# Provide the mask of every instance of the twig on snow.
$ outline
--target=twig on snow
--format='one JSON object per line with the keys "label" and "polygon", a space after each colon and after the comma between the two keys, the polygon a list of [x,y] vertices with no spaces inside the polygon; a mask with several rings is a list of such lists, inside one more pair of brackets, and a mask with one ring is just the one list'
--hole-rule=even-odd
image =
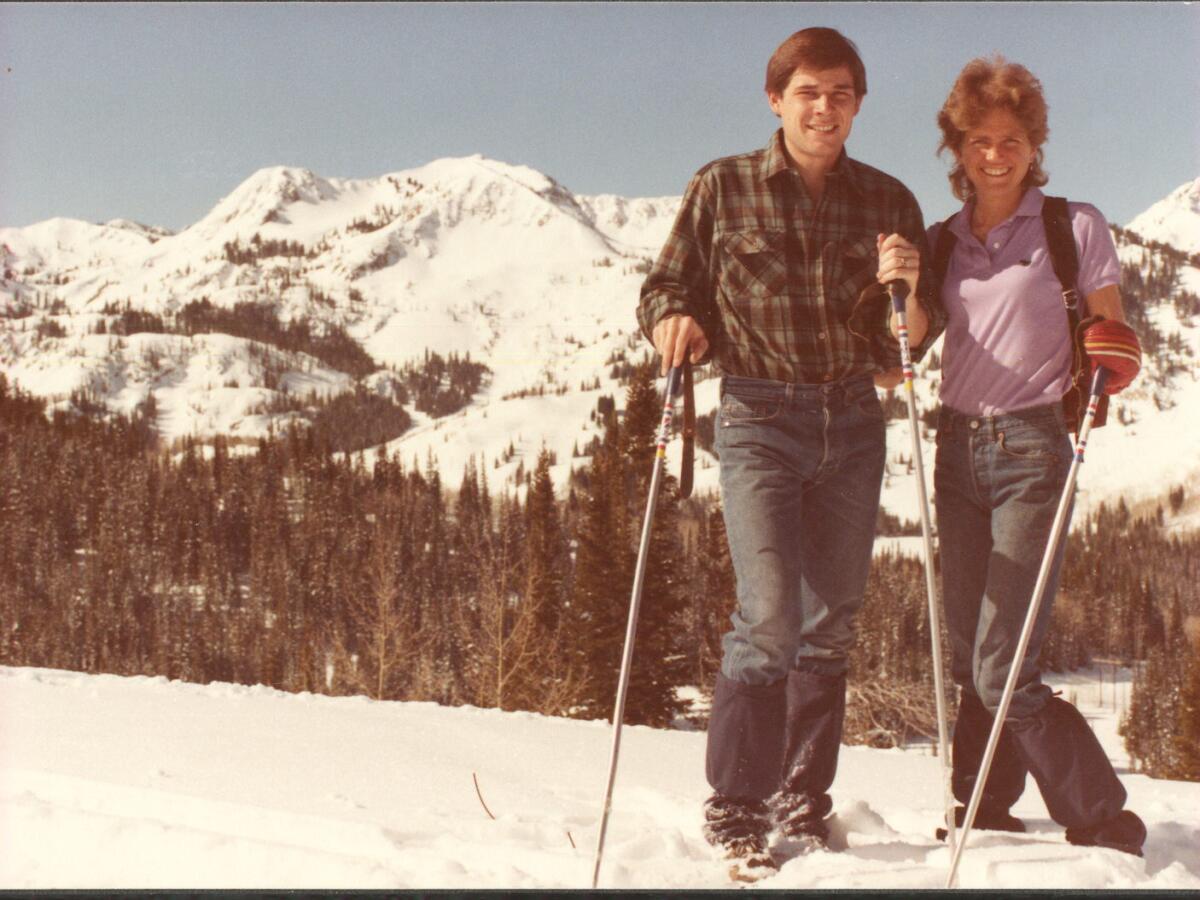
{"label": "twig on snow", "polygon": [[[484,810],[491,820],[495,820],[495,816],[488,807],[482,796],[476,773],[472,772],[472,776],[477,796]],[[572,848],[577,849],[575,842],[569,830],[566,833]]]}
{"label": "twig on snow", "polygon": [[476,792],[480,802],[490,819],[495,820],[495,816],[488,807],[482,796],[476,775],[473,771],[472,776],[474,783]]}

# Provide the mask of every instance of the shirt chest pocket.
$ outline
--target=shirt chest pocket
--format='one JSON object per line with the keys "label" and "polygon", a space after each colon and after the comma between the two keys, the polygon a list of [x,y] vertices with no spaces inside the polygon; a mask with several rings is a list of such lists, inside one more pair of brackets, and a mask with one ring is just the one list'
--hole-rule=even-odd
{"label": "shirt chest pocket", "polygon": [[858,238],[847,238],[826,247],[830,258],[829,285],[835,305],[849,310],[857,300],[864,289],[875,283],[878,269],[878,258],[874,236]]}
{"label": "shirt chest pocket", "polygon": [[725,294],[733,303],[786,295],[787,286],[786,234],[782,231],[755,229],[726,233],[721,242],[719,280]]}

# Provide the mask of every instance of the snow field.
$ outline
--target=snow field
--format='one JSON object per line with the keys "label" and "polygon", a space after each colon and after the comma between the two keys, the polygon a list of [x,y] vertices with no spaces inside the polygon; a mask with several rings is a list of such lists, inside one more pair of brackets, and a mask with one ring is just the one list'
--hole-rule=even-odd
{"label": "snow field", "polygon": [[[446,888],[572,889],[589,886],[611,736],[610,725],[480,709],[284,693],[261,687],[206,685],[34,669],[0,668],[0,888]],[[789,859],[761,888],[938,888],[944,881],[950,853],[933,839],[942,800],[939,762],[924,748],[893,751],[844,746],[834,790],[833,852]],[[1014,811],[1030,828],[1026,835],[975,834],[964,857],[959,882],[965,888],[1200,888],[1200,784],[1157,781],[1121,772],[1131,803],[1151,829],[1145,859],[1068,845],[1048,816],[1032,781]],[[601,881],[603,887],[670,889],[727,887],[725,868],[702,838],[700,806],[708,790],[703,776],[704,734],[625,727]],[[1116,717],[1130,684],[1126,673],[1114,689],[1107,669],[1101,708],[1096,671],[1065,677],[1059,685],[1088,714],[1118,767],[1126,762],[1115,739]],[[472,773],[493,815],[491,820],[476,794]]]}

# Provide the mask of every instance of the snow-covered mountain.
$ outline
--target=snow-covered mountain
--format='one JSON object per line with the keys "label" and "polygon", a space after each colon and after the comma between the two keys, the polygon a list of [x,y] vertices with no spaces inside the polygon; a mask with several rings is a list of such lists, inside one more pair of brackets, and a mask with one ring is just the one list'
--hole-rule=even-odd
{"label": "snow-covered mountain", "polygon": [[[495,710],[284,693],[266,688],[0,667],[0,835],[0,889],[322,889],[571,890],[590,886],[611,735],[610,725]],[[1131,773],[1115,727],[1129,700],[1130,674],[1093,669],[1051,679],[1088,717],[1149,831],[1144,857],[1070,845],[1050,819],[1032,778],[1013,812],[1027,823],[1028,833],[973,832],[958,872],[962,889],[1200,889],[1200,784],[1155,780]],[[942,801],[940,762],[923,747],[885,750],[843,746],[833,789],[832,846],[837,851],[790,858],[761,888],[927,890],[945,885],[950,851],[933,837]],[[602,889],[693,890],[729,888],[725,869],[700,834],[705,784],[703,733],[626,727],[600,879]]]}
{"label": "snow-covered mountain", "polygon": [[1153,205],[1130,221],[1126,227],[1146,240],[1169,244],[1189,254],[1200,253],[1200,176],[1193,181],[1183,184],[1169,195]]}
{"label": "snow-covered mountain", "polygon": [[[113,322],[126,308],[168,318],[201,297],[223,310],[245,302],[269,303],[284,323],[302,320],[343,329],[381,364],[402,365],[432,353],[468,355],[492,371],[475,407],[496,409],[505,395],[567,390],[575,394],[573,430],[580,431],[602,390],[578,391],[585,380],[615,390],[605,371],[635,343],[633,312],[641,275],[672,222],[679,200],[577,196],[539,172],[478,157],[439,160],[420,168],[362,180],[328,179],[301,168],[275,167],[257,171],[199,221],[177,234],[120,220],[98,225],[64,218],[0,231],[3,271],[0,298],[0,370],[27,390],[64,402],[77,389],[112,409],[126,413],[152,393],[157,401],[159,431],[168,439],[190,434],[256,437],[285,416],[262,412],[274,395],[330,385],[345,391],[351,383],[306,353],[259,347],[239,338],[237,347],[187,335],[113,335]],[[252,357],[269,349],[286,375],[268,384]],[[549,436],[532,420],[519,443],[535,452]],[[500,448],[478,445],[471,450],[495,458]],[[570,456],[570,442],[558,454]]]}
{"label": "snow-covered mountain", "polygon": [[[649,352],[634,317],[640,285],[674,218],[680,199],[581,196],[535,170],[473,155],[366,179],[327,178],[300,167],[271,167],[254,173],[196,223],[177,233],[122,220],[98,224],[57,218],[23,228],[0,228],[0,374],[65,406],[75,390],[108,409],[129,412],[153,395],[160,434],[169,439],[191,434],[255,438],[298,414],[279,399],[350,391],[356,379],[304,349],[222,334],[113,333],[126,310],[167,321],[201,298],[224,311],[246,302],[268,305],[283,323],[306,321],[315,330],[340,329],[384,366],[403,366],[430,353],[466,355],[491,371],[468,407],[442,419],[414,413],[414,427],[387,446],[408,461],[435,457],[447,484],[458,484],[469,457],[479,456],[494,487],[512,484],[544,445],[556,455],[555,480],[561,486],[598,427],[591,414],[603,394],[624,401],[614,366]],[[1168,349],[1148,358],[1143,376],[1115,402],[1109,426],[1092,441],[1078,508],[1117,494],[1155,499],[1179,482],[1200,489],[1200,433],[1188,411],[1200,398],[1195,362],[1200,355],[1200,330],[1188,304],[1163,299],[1146,312]],[[891,422],[884,506],[902,519],[918,518],[910,429],[903,416]],[[1186,216],[1196,219],[1198,181],[1151,207],[1133,226],[1149,216],[1187,234]],[[1122,260],[1146,273],[1162,268],[1163,255],[1124,235],[1119,242]],[[933,406],[940,372],[928,363],[919,367],[918,408]],[[1175,294],[1200,294],[1200,271],[1185,263],[1173,274]],[[696,483],[699,494],[717,491],[715,459],[700,451]],[[711,379],[697,383],[698,414],[715,409],[718,385]],[[394,379],[385,370],[363,380],[370,390],[394,395]],[[1147,241],[1172,237],[1143,224],[1138,231]],[[931,435],[923,428],[925,465],[933,463]]]}

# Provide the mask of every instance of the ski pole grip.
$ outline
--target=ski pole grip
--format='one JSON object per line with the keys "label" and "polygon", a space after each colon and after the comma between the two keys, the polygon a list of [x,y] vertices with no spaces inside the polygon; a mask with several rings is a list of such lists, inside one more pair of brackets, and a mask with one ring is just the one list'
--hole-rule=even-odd
{"label": "ski pole grip", "polygon": [[896,279],[888,283],[887,289],[890,296],[894,312],[899,315],[905,313],[905,301],[909,292],[907,283],[901,279]]}
{"label": "ski pole grip", "polygon": [[679,395],[682,389],[682,366],[674,366],[669,369],[667,377],[666,398],[673,398]]}

